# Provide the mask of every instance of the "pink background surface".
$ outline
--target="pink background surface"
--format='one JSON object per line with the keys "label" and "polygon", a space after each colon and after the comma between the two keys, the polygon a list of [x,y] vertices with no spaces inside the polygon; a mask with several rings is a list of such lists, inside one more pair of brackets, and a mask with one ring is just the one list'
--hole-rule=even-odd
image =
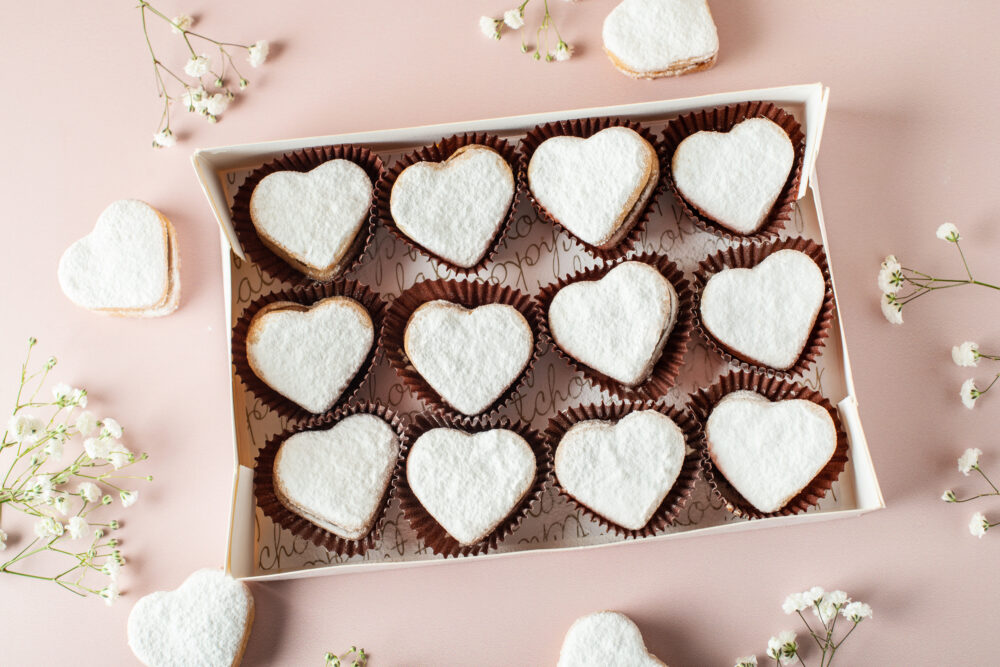
{"label": "pink background surface", "polygon": [[[194,147],[445,122],[819,81],[831,86],[831,103],[818,169],[840,300],[866,431],[889,509],[859,519],[575,553],[256,585],[257,617],[245,664],[321,664],[324,651],[364,645],[375,665],[554,664],[566,628],[578,616],[607,607],[628,613],[641,626],[651,650],[671,665],[730,665],[737,655],[763,651],[770,634],[798,626],[779,609],[785,594],[815,585],[844,589],[876,610],[839,653],[842,664],[994,664],[997,536],[974,540],[965,529],[972,506],[948,506],[937,499],[944,487],[973,488],[955,469],[954,459],[966,446],[981,446],[995,465],[995,410],[991,395],[971,414],[960,405],[956,390],[967,374],[950,363],[950,346],[970,337],[995,351],[1000,327],[993,295],[966,289],[929,297],[906,310],[907,325],[894,329],[880,317],[874,280],[879,260],[888,251],[931,273],[958,274],[957,258],[933,234],[938,223],[951,219],[961,228],[972,267],[995,281],[998,203],[992,183],[996,165],[1000,6],[994,3],[713,1],[722,49],[715,69],[674,80],[635,82],[614,71],[600,50],[600,24],[613,2],[551,3],[564,37],[579,49],[571,62],[545,65],[518,54],[516,38],[491,44],[477,32],[478,15],[505,10],[502,2],[208,3],[197,27],[215,37],[243,41],[267,38],[276,42],[273,61],[252,73],[252,87],[216,127],[183,115],[175,128],[185,141],[167,152],[147,147],[159,113],[136,11],[127,3],[5,3],[0,87],[8,97],[0,109],[0,190],[5,205],[0,261],[3,324],[0,331],[0,400],[9,405],[25,338],[37,335],[40,355],[57,354],[62,359],[54,379],[88,386],[92,407],[124,423],[130,447],[150,452],[155,483],[143,486],[141,501],[124,515],[125,597],[109,610],[95,600],[78,600],[51,585],[1,578],[3,664],[55,664],[72,652],[76,664],[134,664],[124,636],[127,613],[141,594],[175,587],[194,569],[223,564],[233,457],[218,232],[188,161]],[[59,292],[55,269],[63,248],[88,232],[106,203],[125,196],[148,200],[175,222],[181,243],[183,292],[182,308],[169,318],[144,322],[108,319],[77,309]],[[163,1],[167,14],[198,8]]]}

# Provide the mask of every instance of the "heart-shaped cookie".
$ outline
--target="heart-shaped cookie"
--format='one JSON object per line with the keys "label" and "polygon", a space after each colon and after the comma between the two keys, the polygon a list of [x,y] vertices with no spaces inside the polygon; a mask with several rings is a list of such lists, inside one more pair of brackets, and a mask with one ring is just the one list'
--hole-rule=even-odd
{"label": "heart-shaped cookie", "polygon": [[406,464],[406,475],[409,486],[420,503],[445,531],[464,546],[474,544],[486,538],[517,506],[532,486],[536,472],[536,458],[529,444],[518,434],[505,429],[494,429],[470,435],[457,429],[435,428],[424,433],[414,442]]}
{"label": "heart-shaped cookie", "polygon": [[825,297],[826,285],[821,269],[807,254],[792,249],[784,249],[773,253],[751,269],[735,268],[721,270],[709,279],[702,293],[700,307],[702,322],[707,331],[734,354],[747,361],[781,370],[794,366],[806,345]]}
{"label": "heart-shaped cookie", "polygon": [[436,300],[424,304],[415,310],[408,320],[404,335],[405,353],[416,370],[447,403],[465,415],[475,415],[488,408],[521,375],[531,358],[534,340],[530,326],[524,316],[514,307],[502,304],[487,304],[470,310],[448,301]]}
{"label": "heart-shaped cookie", "polygon": [[302,273],[316,280],[328,281],[340,272],[368,214],[372,195],[372,182],[363,168],[349,160],[335,159],[324,163],[308,172],[276,171],[263,178],[254,188],[250,201],[251,220],[262,242]]}
{"label": "heart-shaped cookie", "polygon": [[796,399],[771,402],[765,397],[753,391],[737,391],[726,395],[713,409],[706,422],[706,440],[711,457],[718,470],[743,497],[761,512],[768,513],[779,510],[806,487],[827,464],[833,455],[837,444],[836,425],[827,410],[812,401]]}
{"label": "heart-shaped cookie", "polygon": [[669,417],[653,410],[631,412],[616,423],[598,420],[589,420],[576,423],[561,438],[555,453],[555,473],[562,488],[578,501],[606,519],[630,530],[639,530],[645,526],[675,483],[685,458],[686,446],[683,432]]}
{"label": "heart-shaped cookie", "polygon": [[706,0],[625,0],[611,11],[604,21],[602,33],[604,48],[612,62],[623,73],[636,78],[653,78],[683,74],[709,68],[715,64],[719,47],[717,31]]}
{"label": "heart-shaped cookie", "polygon": [[603,611],[587,615],[576,620],[567,632],[560,653],[558,667],[607,667],[611,665],[619,665],[631,667],[666,667],[664,663],[647,651],[641,632],[632,620],[623,614],[610,611]]}
{"label": "heart-shaped cookie", "polygon": [[345,418],[328,430],[304,431],[291,436],[281,444],[274,461],[274,487],[277,497],[287,508],[323,528],[348,540],[361,539],[371,530],[392,475],[399,452],[399,441],[393,428],[380,418],[367,414],[356,414]]}
{"label": "heart-shaped cookie", "polygon": [[482,259],[506,216],[514,194],[514,177],[510,166],[498,152],[486,146],[472,144],[459,148],[443,162],[417,162],[404,169],[395,181],[390,194],[391,214],[399,230],[413,241],[446,260],[461,267],[472,267]]}
{"label": "heart-shaped cookie", "polygon": [[652,266],[641,262],[629,261],[618,265],[598,281],[581,281],[569,284],[557,292],[549,307],[548,320],[552,336],[561,349],[580,362],[626,385],[633,386],[643,383],[659,358],[676,321],[679,304],[677,293],[671,283]]}
{"label": "heart-shaped cookie", "polygon": [[674,183],[681,196],[706,216],[726,228],[740,234],[752,234],[764,224],[787,181],[795,160],[795,150],[785,130],[767,118],[750,118],[739,123],[727,132],[700,131],[686,137],[678,146],[672,158],[672,172]]}
{"label": "heart-shaped cookie", "polygon": [[72,302],[84,308],[119,316],[143,317],[160,316],[173,312],[179,303],[180,289],[179,262],[174,229],[171,223],[154,208],[139,200],[120,200],[112,203],[101,213],[92,232],[69,247],[61,257],[58,270],[59,283],[63,291]]}
{"label": "heart-shaped cookie", "polygon": [[240,663],[250,632],[254,615],[254,601],[246,585],[217,570],[206,569],[193,572],[176,591],[152,593],[140,599],[130,612],[127,628],[129,646],[140,661],[150,667],[187,667],[191,665],[235,666]]}
{"label": "heart-shaped cookie", "polygon": [[568,231],[586,243],[601,248],[608,248],[617,244],[634,225],[656,187],[659,177],[658,157],[652,145],[634,130],[617,126],[604,129],[586,139],[568,135],[551,137],[540,144],[532,155],[528,167],[529,186],[537,202]]}
{"label": "heart-shaped cookie", "polygon": [[374,343],[374,327],[370,315],[361,304],[351,298],[336,296],[324,299],[308,307],[290,302],[275,302],[260,309],[251,320],[246,342],[248,362],[254,373],[274,390],[313,413],[321,413],[331,408],[360,369]]}

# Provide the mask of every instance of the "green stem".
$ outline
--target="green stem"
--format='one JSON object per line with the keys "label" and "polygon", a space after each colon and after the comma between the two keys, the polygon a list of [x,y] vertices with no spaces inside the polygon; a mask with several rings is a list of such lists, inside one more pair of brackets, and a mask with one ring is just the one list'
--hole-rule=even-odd
{"label": "green stem", "polygon": [[980,494],[983,495],[1000,495],[1000,491],[997,487],[982,470],[978,464],[973,467],[986,481],[995,492],[991,494]]}

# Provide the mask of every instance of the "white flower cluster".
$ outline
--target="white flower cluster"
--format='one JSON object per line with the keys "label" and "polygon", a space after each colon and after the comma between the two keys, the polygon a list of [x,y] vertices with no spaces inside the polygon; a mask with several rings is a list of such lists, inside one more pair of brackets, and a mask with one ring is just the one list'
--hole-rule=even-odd
{"label": "white flower cluster", "polygon": [[969,530],[972,535],[979,538],[983,537],[991,526],[988,520],[982,512],[977,512],[970,518]]}
{"label": "white flower cluster", "polygon": [[958,469],[963,475],[968,476],[973,469],[977,469],[979,465],[979,460],[982,454],[981,450],[977,448],[967,448],[958,459]]}
{"label": "white flower cluster", "polygon": [[781,665],[786,665],[791,663],[797,658],[798,650],[798,646],[796,640],[796,634],[792,631],[786,630],[779,633],[768,640],[767,652],[767,656],[772,659],[780,662]]}
{"label": "white flower cluster", "polygon": [[[565,61],[571,58],[575,48],[563,40],[554,25],[553,20],[546,2],[543,19],[536,32],[539,41],[533,53],[533,58],[537,60],[554,61]],[[500,40],[504,29],[509,29],[515,31],[525,29],[525,8],[531,0],[527,0],[516,7],[505,11],[500,18],[485,15],[480,17],[478,24],[483,35],[492,40]],[[555,49],[549,52],[547,45],[547,36],[550,28],[555,30],[557,41]],[[532,51],[522,36],[521,50],[524,54]]]}
{"label": "white flower cluster", "polygon": [[962,367],[975,367],[978,363],[980,355],[978,345],[974,342],[970,341],[966,341],[952,348],[952,358],[955,364]]}
{"label": "white flower cluster", "polygon": [[821,587],[814,587],[802,593],[794,593],[788,596],[781,607],[786,614],[801,613],[809,608],[826,625],[836,617],[838,613],[847,618],[853,620],[852,616],[858,616],[857,622],[872,615],[870,606],[857,602],[852,602],[845,591],[838,590],[827,592]]}
{"label": "white flower cluster", "polygon": [[756,655],[751,655],[738,658],[736,660],[734,667],[757,667],[758,661]]}

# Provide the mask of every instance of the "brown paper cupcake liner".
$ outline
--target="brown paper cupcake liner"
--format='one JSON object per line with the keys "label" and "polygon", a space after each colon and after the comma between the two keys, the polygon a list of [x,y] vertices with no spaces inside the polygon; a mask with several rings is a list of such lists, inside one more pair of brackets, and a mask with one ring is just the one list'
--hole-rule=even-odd
{"label": "brown paper cupcake liner", "polygon": [[[668,123],[663,132],[664,170],[666,183],[685,212],[699,228],[730,241],[739,242],[746,240],[767,240],[776,237],[791,218],[800,182],[805,144],[805,136],[800,125],[792,115],[770,102],[754,101],[695,111],[679,116]],[[763,225],[755,232],[748,234],[740,234],[724,227],[686,199],[679,191],[674,181],[671,168],[673,155],[682,140],[699,131],[727,132],[746,118],[764,117],[776,123],[788,134],[795,150],[795,160],[787,181]]]}
{"label": "brown paper cupcake liner", "polygon": [[[734,367],[781,378],[790,378],[797,375],[803,375],[821,356],[831,329],[836,307],[827,260],[823,247],[808,239],[797,237],[763,244],[744,244],[723,250],[709,256],[699,263],[693,286],[694,295],[695,329],[708,346]],[[814,260],[822,271],[826,285],[823,303],[798,360],[789,369],[781,370],[766,366],[727,346],[712,335],[703,324],[700,310],[701,296],[705,286],[711,277],[724,269],[737,268],[753,268],[773,253],[785,249],[797,250],[804,253]]]}
{"label": "brown paper cupcake liner", "polygon": [[390,305],[386,314],[383,347],[388,361],[411,394],[419,398],[426,407],[437,414],[450,414],[460,417],[466,416],[445,401],[413,366],[407,356],[404,346],[405,330],[410,317],[417,308],[427,302],[441,299],[469,308],[495,303],[513,306],[525,317],[531,329],[534,340],[532,354],[522,373],[495,401],[479,415],[493,415],[512,399],[523,387],[542,349],[543,314],[532,297],[515,289],[493,284],[465,281],[435,280],[418,282],[400,294]]}
{"label": "brown paper cupcake liner", "polygon": [[678,425],[684,434],[687,450],[681,470],[671,489],[644,527],[637,530],[627,529],[604,517],[575,498],[559,483],[558,476],[553,474],[554,486],[562,496],[605,529],[625,538],[641,538],[659,534],[674,523],[692,495],[700,470],[702,431],[700,422],[684,409],[657,404],[652,401],[634,402],[626,401],[622,403],[606,404],[597,403],[583,405],[563,410],[551,418],[545,433],[553,459],[553,472],[556,449],[561,439],[570,428],[581,421],[596,420],[617,422],[628,414],[639,410],[655,410],[668,417]]}
{"label": "brown paper cupcake liner", "polygon": [[[254,189],[264,177],[277,171],[306,172],[330,160],[343,159],[353,162],[364,169],[375,188],[384,170],[381,158],[367,148],[353,145],[337,145],[308,148],[286,154],[252,171],[236,193],[232,209],[232,223],[241,247],[248,258],[271,277],[294,285],[309,284],[317,281],[304,274],[273,252],[260,238],[250,216],[250,200]],[[374,191],[367,217],[342,261],[342,268],[333,279],[339,278],[357,266],[374,236],[377,213]]]}
{"label": "brown paper cupcake liner", "polygon": [[[374,198],[378,209],[379,218],[390,233],[423,255],[462,276],[474,276],[488,265],[502,243],[511,220],[515,215],[521,192],[518,170],[517,149],[507,141],[483,132],[455,134],[419,149],[401,158],[390,168],[385,169],[376,186]],[[515,183],[515,189],[511,203],[486,252],[478,263],[470,267],[463,267],[455,264],[416,242],[399,229],[391,213],[390,201],[392,188],[402,171],[417,162],[441,162],[447,159],[458,149],[473,144],[486,146],[498,152],[511,168]]]}
{"label": "brown paper cupcake liner", "polygon": [[[537,297],[542,313],[542,335],[565,361],[581,373],[596,386],[615,398],[634,400],[656,400],[663,396],[675,385],[686,354],[694,325],[693,294],[688,281],[679,267],[666,256],[647,252],[628,258],[623,258],[605,265],[577,272],[542,288]],[[660,356],[647,379],[638,386],[630,387],[582,363],[561,349],[555,341],[548,324],[548,310],[558,290],[572,283],[598,280],[624,261],[636,261],[652,265],[672,284],[679,298],[677,319]]]}
{"label": "brown paper cupcake liner", "polygon": [[[837,409],[821,394],[800,384],[776,377],[769,377],[744,371],[734,371],[722,377],[712,386],[700,389],[691,395],[688,409],[702,425],[701,459],[704,477],[714,492],[725,504],[727,509],[736,516],[751,519],[799,514],[816,506],[825,497],[846,467],[848,459],[848,439]],[[823,407],[833,419],[837,434],[837,445],[830,460],[808,485],[779,510],[769,513],[762,512],[747,501],[728,481],[715,465],[707,444],[706,422],[713,409],[726,394],[742,390],[755,391],[772,401],[796,399],[809,400]]]}
{"label": "brown paper cupcake liner", "polygon": [[474,556],[494,549],[517,529],[531,508],[540,498],[544,487],[551,473],[551,458],[548,446],[542,435],[523,422],[512,422],[505,417],[489,419],[481,417],[459,419],[454,417],[425,412],[415,416],[406,430],[408,453],[412,450],[412,446],[421,435],[432,429],[441,427],[459,429],[469,433],[476,433],[501,428],[515,432],[527,441],[536,457],[536,471],[535,480],[525,495],[512,511],[487,537],[475,544],[463,546],[444,529],[427,511],[415,496],[407,480],[404,460],[395,493],[406,519],[424,545],[434,553],[445,557]]}
{"label": "brown paper cupcake liner", "polygon": [[[374,548],[380,537],[393,490],[401,473],[406,450],[405,427],[403,422],[393,411],[378,403],[366,402],[348,406],[343,406],[330,412],[314,416],[270,438],[257,455],[254,472],[254,492],[258,507],[278,525],[300,538],[342,556],[361,555]],[[389,483],[380,502],[375,521],[367,536],[354,540],[347,539],[318,526],[289,508],[277,496],[274,481],[274,462],[281,444],[293,435],[304,431],[323,430],[354,414],[369,414],[380,418],[389,423],[399,438],[400,452]]]}
{"label": "brown paper cupcake liner", "polygon": [[249,304],[240,316],[232,330],[232,356],[235,372],[246,388],[277,414],[292,423],[311,419],[316,415],[274,390],[254,373],[247,358],[246,343],[251,321],[262,308],[270,304],[285,301],[307,306],[329,297],[338,296],[349,297],[360,303],[368,312],[373,323],[375,337],[373,345],[358,371],[332,407],[346,403],[357,391],[371,370],[381,342],[387,306],[385,301],[375,292],[360,282],[348,279],[339,279],[329,283],[315,283],[299,286],[290,290],[263,295]]}
{"label": "brown paper cupcake liner", "polygon": [[[527,133],[520,143],[520,160],[519,177],[522,189],[540,218],[550,223],[567,234],[575,243],[592,256],[608,262],[623,258],[635,250],[657,198],[663,190],[663,179],[669,162],[662,144],[650,130],[636,122],[625,118],[600,117],[566,120],[539,125]],[[622,126],[634,130],[650,143],[656,151],[659,162],[659,178],[654,190],[646,202],[632,227],[616,245],[610,248],[602,249],[584,242],[566,228],[537,201],[531,191],[527,175],[529,162],[537,147],[546,140],[556,136],[570,136],[588,138],[600,131],[615,126]]]}

